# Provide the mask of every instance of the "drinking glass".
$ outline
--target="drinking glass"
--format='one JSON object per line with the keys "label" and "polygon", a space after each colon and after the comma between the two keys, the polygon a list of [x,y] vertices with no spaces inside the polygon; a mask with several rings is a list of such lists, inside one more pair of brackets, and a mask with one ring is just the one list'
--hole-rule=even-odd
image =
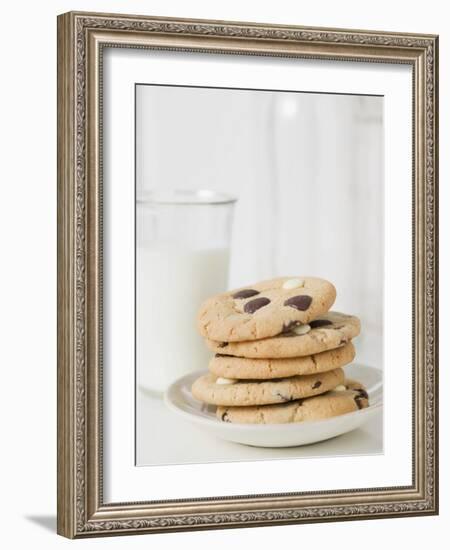
{"label": "drinking glass", "polygon": [[235,198],[226,194],[209,190],[176,190],[172,191],[151,191],[141,196],[137,202],[136,217],[136,269],[137,377],[139,386],[160,394],[176,379],[192,371],[206,369],[211,354],[197,331],[196,318],[200,303],[210,296],[226,290],[228,277],[231,231]]}

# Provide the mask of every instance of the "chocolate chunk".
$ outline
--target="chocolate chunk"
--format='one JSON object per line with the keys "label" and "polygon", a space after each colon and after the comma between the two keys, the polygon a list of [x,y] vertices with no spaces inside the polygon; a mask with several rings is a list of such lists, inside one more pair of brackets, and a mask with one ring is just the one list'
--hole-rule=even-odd
{"label": "chocolate chunk", "polygon": [[297,295],[299,296],[294,296],[286,300],[284,303],[285,306],[289,306],[301,311],[306,311],[309,307],[312,301],[311,297],[307,295]]}
{"label": "chocolate chunk", "polygon": [[312,387],[312,389],[316,389],[320,387],[322,384],[322,382],[320,381],[318,381],[314,383]]}
{"label": "chocolate chunk", "polygon": [[221,420],[225,422],[232,422],[229,420],[228,413],[226,412],[224,412],[221,417]]}
{"label": "chocolate chunk", "polygon": [[367,400],[368,398],[368,393],[363,389],[356,389],[358,390],[354,390],[358,392],[358,393],[354,398],[355,401],[359,409],[362,409],[363,407],[363,400]]}
{"label": "chocolate chunk", "polygon": [[363,389],[359,389],[357,390],[358,394],[358,398],[359,397],[363,398],[368,399],[368,393]]}
{"label": "chocolate chunk", "polygon": [[358,407],[358,409],[362,409],[363,408],[363,404],[362,401],[363,397],[359,395],[357,396],[355,396],[354,400]]}
{"label": "chocolate chunk", "polygon": [[284,323],[283,325],[283,329],[281,333],[279,334],[283,334],[289,332],[294,328],[299,325],[299,322],[297,321],[291,321],[287,323]]}
{"label": "chocolate chunk", "polygon": [[248,302],[244,305],[244,312],[249,313],[253,313],[259,309],[269,304],[271,300],[265,297],[261,297],[255,299]]}
{"label": "chocolate chunk", "polygon": [[244,289],[235,293],[232,297],[235,299],[243,299],[251,297],[256,295],[259,294],[259,291],[252,289]]}
{"label": "chocolate chunk", "polygon": [[229,343],[227,342],[220,342],[219,344],[218,342],[218,347],[221,348],[223,348],[229,345]]}
{"label": "chocolate chunk", "polygon": [[331,321],[324,319],[319,319],[308,322],[311,328],[311,329],[316,328],[322,327],[323,326],[327,326],[332,324],[332,321]]}

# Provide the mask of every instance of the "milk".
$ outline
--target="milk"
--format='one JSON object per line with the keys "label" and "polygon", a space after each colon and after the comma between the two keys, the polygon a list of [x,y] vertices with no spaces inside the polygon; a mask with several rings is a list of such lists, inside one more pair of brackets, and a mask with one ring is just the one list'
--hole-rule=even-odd
{"label": "milk", "polygon": [[151,248],[141,246],[137,248],[136,274],[137,290],[136,295],[137,375],[138,383],[141,387],[162,393],[172,381],[190,372],[201,369],[206,369],[211,353],[196,329],[196,318],[199,307],[203,300],[214,294],[226,290],[228,274],[229,252],[227,248],[197,250],[190,250],[174,248]]}

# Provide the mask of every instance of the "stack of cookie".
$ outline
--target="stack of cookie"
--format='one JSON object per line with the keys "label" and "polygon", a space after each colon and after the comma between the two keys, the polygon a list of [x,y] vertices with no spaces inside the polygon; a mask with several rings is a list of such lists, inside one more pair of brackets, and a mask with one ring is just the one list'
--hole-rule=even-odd
{"label": "stack of cookie", "polygon": [[193,396],[199,400],[217,407],[217,416],[221,421],[239,423],[283,423],[322,419],[354,411],[368,406],[368,395],[362,384],[345,378],[343,367],[353,361],[356,352],[351,340],[361,331],[358,317],[330,311],[336,297],[336,290],[330,282],[314,277],[284,277],[261,282],[254,285],[214,296],[203,304],[198,314],[198,329],[215,355],[209,363],[209,373],[198,378],[192,386]]}

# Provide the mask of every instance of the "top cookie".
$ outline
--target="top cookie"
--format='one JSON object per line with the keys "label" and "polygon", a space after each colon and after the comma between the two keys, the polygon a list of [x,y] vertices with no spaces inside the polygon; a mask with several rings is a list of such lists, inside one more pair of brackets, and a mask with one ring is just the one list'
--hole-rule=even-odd
{"label": "top cookie", "polygon": [[334,303],[336,296],[336,291],[334,286],[326,280],[314,277],[280,277],[217,295],[210,298],[201,306],[198,316],[198,327],[200,334],[210,340],[232,342],[257,340],[274,336],[284,332],[294,325],[304,324],[327,312]]}
{"label": "top cookie", "polygon": [[287,358],[308,356],[337,348],[344,345],[360,333],[360,320],[355,316],[348,315],[338,312],[330,311],[309,324],[296,327],[277,336],[256,341],[240,342],[219,342],[207,339],[206,342],[209,348],[218,354],[249,358]]}

